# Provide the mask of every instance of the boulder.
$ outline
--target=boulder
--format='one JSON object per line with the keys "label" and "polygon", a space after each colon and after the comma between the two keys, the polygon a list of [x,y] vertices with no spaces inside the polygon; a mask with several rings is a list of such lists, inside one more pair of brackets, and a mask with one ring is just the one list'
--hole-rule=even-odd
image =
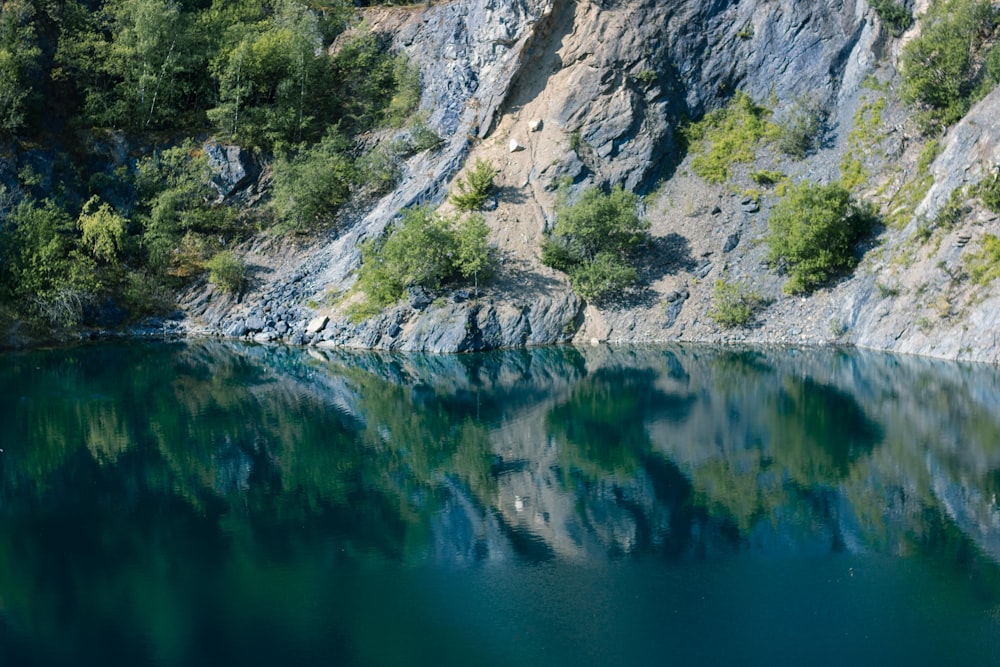
{"label": "boulder", "polygon": [[329,321],[329,317],[324,315],[322,316],[318,316],[309,321],[306,327],[306,333],[315,334],[323,331]]}
{"label": "boulder", "polygon": [[222,145],[214,141],[208,141],[203,145],[211,172],[211,184],[219,194],[221,199],[230,197],[239,190],[245,187],[256,178],[256,170],[252,159],[249,154],[240,147],[235,145]]}

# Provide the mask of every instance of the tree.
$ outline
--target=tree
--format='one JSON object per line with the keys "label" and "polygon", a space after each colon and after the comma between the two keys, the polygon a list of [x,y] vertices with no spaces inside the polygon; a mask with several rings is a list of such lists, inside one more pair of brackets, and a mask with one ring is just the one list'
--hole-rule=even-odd
{"label": "tree", "polygon": [[926,127],[938,123],[948,125],[960,119],[974,102],[974,94],[984,74],[982,51],[985,45],[994,38],[999,13],[988,0],[939,0],[933,3],[921,21],[921,34],[904,46],[901,54],[902,78],[901,96],[908,104],[915,104],[924,109],[923,122]]}
{"label": "tree", "polygon": [[38,73],[38,59],[41,54],[41,50],[38,45],[33,20],[35,13],[33,5],[25,0],[15,0],[0,4],[0,129],[9,132],[15,132],[24,125],[26,106],[33,87],[33,79]]}
{"label": "tree", "polygon": [[300,232],[308,231],[329,220],[350,196],[352,183],[356,180],[356,168],[347,153],[351,143],[334,128],[320,142],[309,148],[302,149],[294,156],[281,155],[274,165],[274,191],[273,199],[275,210],[285,227]]}
{"label": "tree", "polygon": [[499,172],[491,162],[477,158],[474,168],[470,170],[465,178],[457,178],[456,183],[457,192],[450,194],[449,200],[459,209],[465,211],[476,211],[482,208],[494,188],[494,179]]}
{"label": "tree", "polygon": [[476,292],[478,295],[480,274],[484,274],[490,270],[494,261],[493,250],[488,242],[489,228],[481,215],[470,215],[458,224],[456,253],[454,264],[460,274],[465,278],[473,277]]}
{"label": "tree", "polygon": [[872,226],[872,214],[852,201],[850,192],[838,183],[823,186],[810,183],[803,183],[794,187],[773,208],[769,221],[769,233],[767,240],[771,265],[786,267],[790,277],[784,288],[789,294],[808,293],[831,278],[855,265],[854,245],[868,233]]}
{"label": "tree", "polygon": [[435,291],[447,283],[473,277],[478,292],[478,278],[492,270],[494,258],[493,253],[487,242],[489,230],[481,216],[470,216],[461,222],[438,215],[425,206],[406,209],[402,215],[402,219],[381,238],[367,241],[361,246],[362,262],[358,275],[357,287],[367,298],[367,304],[354,312],[365,316],[401,299],[408,287],[418,286]]}
{"label": "tree", "polygon": [[124,253],[127,239],[127,221],[113,210],[107,203],[99,203],[99,199],[95,196],[86,203],[78,219],[78,224],[82,233],[81,240],[82,247],[98,261],[108,264],[117,264]]}
{"label": "tree", "polygon": [[584,298],[598,300],[635,284],[639,278],[633,263],[634,255],[639,246],[649,240],[649,222],[637,215],[638,196],[616,185],[608,196],[596,187],[586,189],[575,203],[569,204],[565,189],[561,194],[556,209],[556,225],[542,244],[542,263],[567,273],[574,290]]}
{"label": "tree", "polygon": [[270,150],[277,146],[316,140],[330,119],[328,99],[334,86],[330,59],[323,50],[322,37],[316,15],[302,4],[293,0],[282,0],[276,4],[274,15],[267,20],[246,26],[239,42],[220,53],[214,66],[219,83],[219,105],[209,111],[209,117],[221,131],[243,145]]}

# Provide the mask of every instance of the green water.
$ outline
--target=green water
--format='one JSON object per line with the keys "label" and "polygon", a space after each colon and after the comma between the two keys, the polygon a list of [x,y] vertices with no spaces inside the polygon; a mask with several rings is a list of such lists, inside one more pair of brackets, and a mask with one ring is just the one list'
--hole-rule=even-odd
{"label": "green water", "polygon": [[857,352],[777,350],[738,352],[699,347],[555,349],[463,356],[397,356],[200,343],[101,345],[0,356],[0,665],[775,665],[998,664],[1000,644],[1000,369]]}

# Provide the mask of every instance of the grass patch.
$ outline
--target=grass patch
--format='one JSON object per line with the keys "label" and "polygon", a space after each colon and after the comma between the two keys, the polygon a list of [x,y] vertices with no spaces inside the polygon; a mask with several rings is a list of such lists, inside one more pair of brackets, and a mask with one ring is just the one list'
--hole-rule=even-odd
{"label": "grass patch", "polygon": [[985,234],[980,247],[976,252],[966,255],[965,260],[965,268],[968,272],[971,280],[975,285],[985,286],[1000,276],[1000,238],[992,234]]}
{"label": "grass patch", "polygon": [[724,183],[730,178],[733,165],[741,163],[750,163],[754,161],[758,147],[764,142],[772,140],[777,136],[778,128],[770,119],[772,114],[771,110],[754,102],[746,93],[738,91],[726,107],[709,112],[699,121],[683,127],[682,132],[692,154],[691,167],[698,176],[710,183]]}

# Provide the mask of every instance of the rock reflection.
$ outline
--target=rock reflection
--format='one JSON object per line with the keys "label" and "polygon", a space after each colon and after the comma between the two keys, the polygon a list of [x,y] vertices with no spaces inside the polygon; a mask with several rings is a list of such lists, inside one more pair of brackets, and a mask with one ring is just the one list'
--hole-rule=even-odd
{"label": "rock reflection", "polygon": [[[879,548],[900,554],[934,533],[971,541],[1000,561],[1000,413],[1000,385],[996,369],[871,354],[816,350],[721,350],[698,347],[558,349],[460,356],[431,356],[251,348],[211,342],[183,345],[98,346],[65,351],[10,354],[0,372],[7,395],[0,410],[3,443],[1,507],[10,526],[43,506],[55,512],[72,502],[80,482],[131,486],[106,493],[128,511],[144,498],[187,508],[206,530],[245,537],[253,548],[280,555],[299,540],[334,539],[344,554],[374,555],[396,561],[465,564],[494,559],[609,558],[640,554],[689,559],[748,549],[774,554]],[[83,522],[99,533],[109,520],[108,508],[93,508]],[[149,532],[163,531],[158,518],[136,515]]]}

